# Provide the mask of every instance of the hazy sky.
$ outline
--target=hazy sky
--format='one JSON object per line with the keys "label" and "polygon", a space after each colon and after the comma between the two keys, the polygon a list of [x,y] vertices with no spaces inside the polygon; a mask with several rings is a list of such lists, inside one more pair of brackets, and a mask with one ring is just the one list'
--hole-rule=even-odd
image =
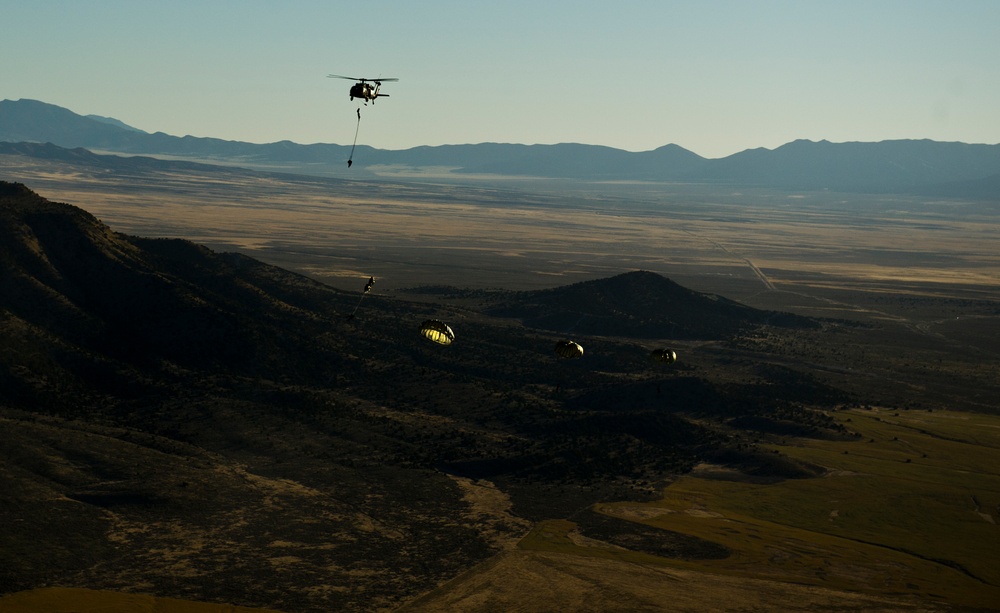
{"label": "hazy sky", "polygon": [[754,147],[772,148],[799,138],[840,142],[911,138],[988,143],[1000,143],[1000,0],[652,1],[528,1],[424,0],[407,2],[310,0],[148,0],[0,0],[5,29],[0,39],[0,99],[36,98],[80,113],[111,116],[143,130],[255,142],[350,143],[355,135],[357,102],[348,101],[350,82],[325,78],[329,73],[400,78],[383,89],[392,96],[362,110],[359,143],[386,149],[481,142],[534,143],[578,142],[643,152],[672,142],[713,159]]}

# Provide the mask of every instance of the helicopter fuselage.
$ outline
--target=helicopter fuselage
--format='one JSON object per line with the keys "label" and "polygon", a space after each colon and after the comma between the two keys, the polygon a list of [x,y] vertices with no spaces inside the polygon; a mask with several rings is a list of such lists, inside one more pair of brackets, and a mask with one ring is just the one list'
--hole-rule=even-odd
{"label": "helicopter fuselage", "polygon": [[388,97],[388,95],[379,93],[383,81],[398,81],[398,78],[376,78],[370,79],[331,74],[327,77],[332,78],[346,79],[356,81],[350,88],[349,94],[352,101],[356,98],[363,99],[366,103],[371,100],[374,104],[375,99],[379,97]]}
{"label": "helicopter fuselage", "polygon": [[364,82],[360,82],[353,85],[350,90],[350,96],[351,100],[358,98],[367,101],[373,101],[378,97],[387,97],[387,95],[378,93],[381,85],[377,84],[374,86]]}

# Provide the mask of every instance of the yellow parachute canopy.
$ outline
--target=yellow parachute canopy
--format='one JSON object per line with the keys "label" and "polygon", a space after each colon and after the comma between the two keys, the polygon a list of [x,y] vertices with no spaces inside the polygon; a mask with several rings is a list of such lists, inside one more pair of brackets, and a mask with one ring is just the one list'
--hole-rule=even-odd
{"label": "yellow parachute canopy", "polygon": [[420,331],[424,337],[436,343],[444,345],[449,345],[454,341],[455,336],[451,328],[446,324],[437,320],[425,320],[421,326]]}
{"label": "yellow parachute canopy", "polygon": [[557,355],[562,358],[568,359],[581,358],[584,352],[582,346],[575,342],[566,340],[568,341],[561,341],[556,344],[554,350]]}
{"label": "yellow parachute canopy", "polygon": [[672,349],[657,349],[650,352],[650,359],[654,361],[669,364],[674,363],[677,359],[677,355]]}

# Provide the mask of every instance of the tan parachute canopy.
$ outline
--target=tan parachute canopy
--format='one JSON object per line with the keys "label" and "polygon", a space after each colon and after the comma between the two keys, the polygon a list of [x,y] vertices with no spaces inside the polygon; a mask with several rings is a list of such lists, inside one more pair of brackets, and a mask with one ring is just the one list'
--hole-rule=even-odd
{"label": "tan parachute canopy", "polygon": [[669,364],[674,363],[677,359],[677,355],[672,349],[657,349],[650,352],[650,359],[654,361]]}
{"label": "tan parachute canopy", "polygon": [[557,355],[561,358],[570,359],[582,357],[584,352],[582,346],[575,342],[566,340],[556,343],[554,350]]}
{"label": "tan parachute canopy", "polygon": [[446,324],[437,320],[425,320],[421,326],[420,331],[424,337],[436,343],[444,345],[449,345],[454,341],[455,336],[451,328]]}

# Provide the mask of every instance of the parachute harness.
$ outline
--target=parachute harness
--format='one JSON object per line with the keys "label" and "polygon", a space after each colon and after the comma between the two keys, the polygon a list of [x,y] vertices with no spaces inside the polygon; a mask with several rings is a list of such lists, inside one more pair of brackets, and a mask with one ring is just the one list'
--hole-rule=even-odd
{"label": "parachute harness", "polygon": [[348,162],[347,162],[349,169],[353,162],[353,155],[356,145],[360,124],[361,115],[360,114],[360,107],[358,107],[357,112],[357,118],[358,118],[354,140]]}

